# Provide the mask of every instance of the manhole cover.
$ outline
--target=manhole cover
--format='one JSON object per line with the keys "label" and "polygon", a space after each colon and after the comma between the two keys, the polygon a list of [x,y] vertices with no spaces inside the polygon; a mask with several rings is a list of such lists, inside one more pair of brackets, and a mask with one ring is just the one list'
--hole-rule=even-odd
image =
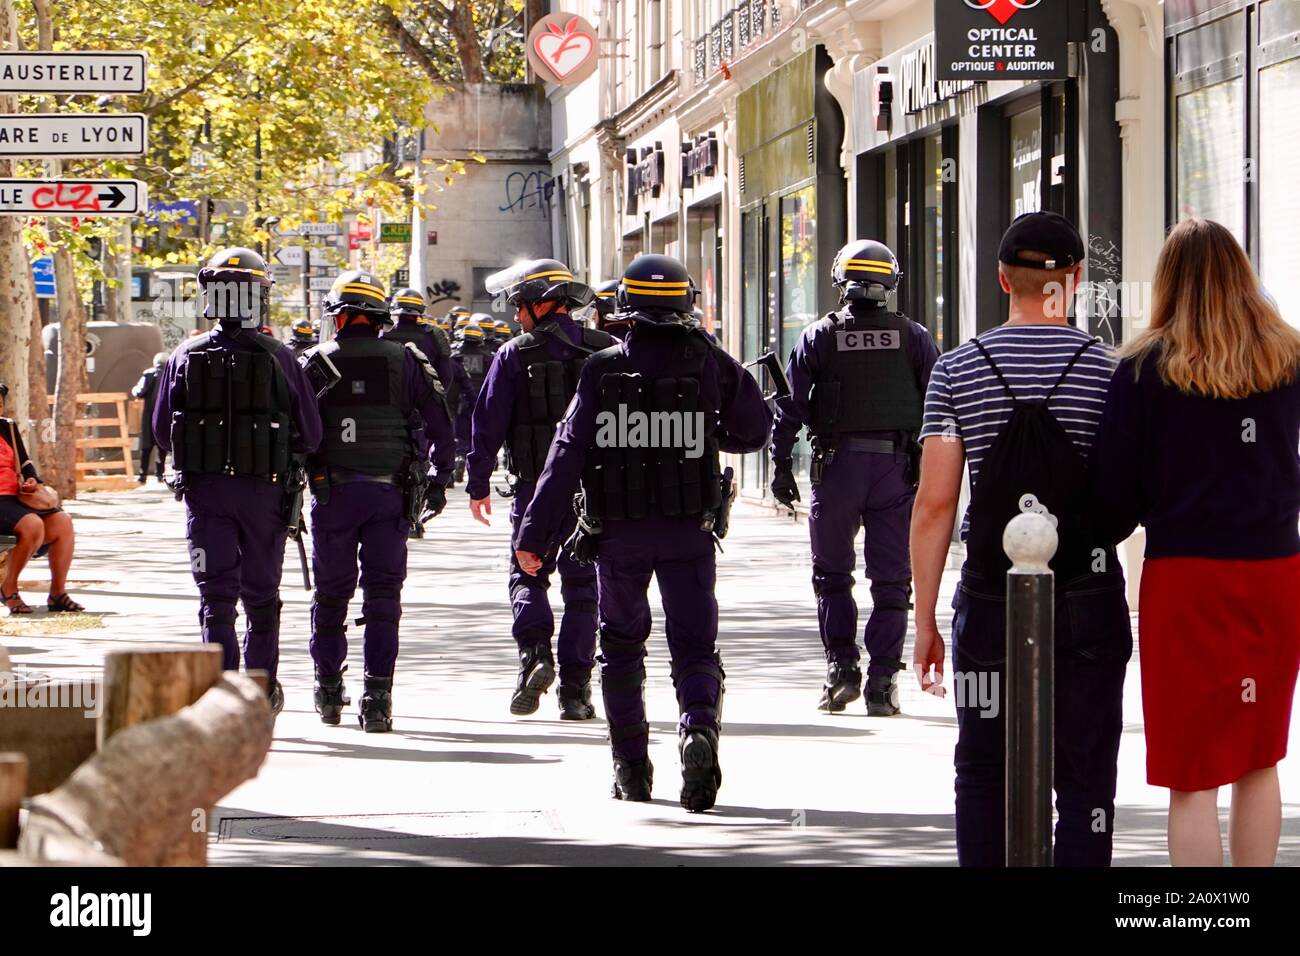
{"label": "manhole cover", "polygon": [[400,841],[406,849],[409,844],[446,838],[529,836],[549,837],[561,834],[563,830],[554,814],[548,811],[471,811],[421,814],[331,815],[294,817],[282,816],[230,817],[221,819],[217,840],[223,842],[248,840],[319,844],[340,844],[361,849],[382,849]]}

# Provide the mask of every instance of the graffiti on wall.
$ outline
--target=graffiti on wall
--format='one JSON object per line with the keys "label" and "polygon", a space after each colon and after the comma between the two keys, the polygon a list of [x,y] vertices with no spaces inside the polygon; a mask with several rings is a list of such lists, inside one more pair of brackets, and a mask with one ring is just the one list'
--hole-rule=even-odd
{"label": "graffiti on wall", "polygon": [[554,190],[554,181],[550,174],[543,170],[533,170],[529,171],[515,170],[505,179],[504,192],[505,204],[498,207],[500,212],[515,213],[535,208],[547,211],[549,207],[549,200]]}
{"label": "graffiti on wall", "polygon": [[453,279],[444,278],[426,287],[426,291],[430,305],[446,301],[460,301],[459,291],[461,287],[459,283]]}

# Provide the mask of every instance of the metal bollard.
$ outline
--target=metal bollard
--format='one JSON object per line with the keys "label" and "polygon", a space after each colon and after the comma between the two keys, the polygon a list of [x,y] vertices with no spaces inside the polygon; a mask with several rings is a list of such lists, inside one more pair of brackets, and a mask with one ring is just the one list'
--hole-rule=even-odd
{"label": "metal bollard", "polygon": [[1007,575],[1006,736],[1006,866],[1052,866],[1052,845],[1054,629],[1054,576],[1048,565],[1059,544],[1054,524],[1041,513],[1022,513],[1011,520],[1004,531],[1003,548],[1013,564]]}

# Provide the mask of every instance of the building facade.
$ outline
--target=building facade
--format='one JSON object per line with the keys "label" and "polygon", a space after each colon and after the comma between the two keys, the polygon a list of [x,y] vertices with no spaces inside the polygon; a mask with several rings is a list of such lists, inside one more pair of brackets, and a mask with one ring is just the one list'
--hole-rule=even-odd
{"label": "building facade", "polygon": [[[880,238],[896,250],[903,274],[894,305],[928,327],[943,351],[1004,320],[1007,302],[997,282],[996,251],[1001,232],[1018,213],[1053,209],[1076,221],[1090,252],[1074,322],[1114,344],[1146,325],[1155,262],[1167,227],[1187,214],[1221,219],[1238,233],[1290,321],[1300,323],[1300,242],[1291,228],[1300,193],[1287,185],[1282,158],[1300,137],[1300,112],[1286,107],[1300,92],[1300,0],[1060,0],[1069,47],[1051,77],[1034,79],[940,80],[935,17],[967,0],[658,0],[584,0],[563,7],[599,26],[602,58],[596,74],[576,88],[548,87],[555,127],[552,161],[555,241],[592,282],[611,277],[642,251],[668,252],[683,257],[703,292],[700,309],[726,349],[747,361],[770,349],[786,355],[804,326],[837,306],[829,275],[833,253],[852,236]],[[768,475],[762,456],[747,456],[740,469],[743,495],[765,498]],[[795,472],[806,481],[806,449],[798,449]]]}

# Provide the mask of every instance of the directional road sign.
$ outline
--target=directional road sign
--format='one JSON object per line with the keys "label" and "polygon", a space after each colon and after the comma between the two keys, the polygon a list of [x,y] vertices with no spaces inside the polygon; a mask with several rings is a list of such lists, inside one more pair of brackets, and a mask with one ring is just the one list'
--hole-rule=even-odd
{"label": "directional road sign", "polygon": [[147,79],[147,55],[140,51],[106,51],[14,52],[0,52],[0,93],[128,94],[145,92]]}
{"label": "directional road sign", "polygon": [[0,114],[0,157],[37,156],[44,158],[74,157],[142,156],[147,149],[147,117],[142,113],[105,113],[101,114]]}
{"label": "directional road sign", "polygon": [[279,248],[274,254],[273,258],[281,264],[297,268],[301,268],[304,263],[304,248],[301,246],[295,246],[292,245]]}
{"label": "directional road sign", "polygon": [[49,257],[42,257],[33,261],[32,268],[35,285],[35,293],[37,298],[52,299],[56,297],[56,289],[53,259]]}
{"label": "directional road sign", "polygon": [[310,291],[328,291],[332,288],[335,276],[323,276],[321,277],[311,277],[309,280],[309,287]]}
{"label": "directional road sign", "polygon": [[146,192],[144,184],[136,180],[28,179],[0,179],[0,215],[87,216],[133,216],[142,214],[146,207]]}

